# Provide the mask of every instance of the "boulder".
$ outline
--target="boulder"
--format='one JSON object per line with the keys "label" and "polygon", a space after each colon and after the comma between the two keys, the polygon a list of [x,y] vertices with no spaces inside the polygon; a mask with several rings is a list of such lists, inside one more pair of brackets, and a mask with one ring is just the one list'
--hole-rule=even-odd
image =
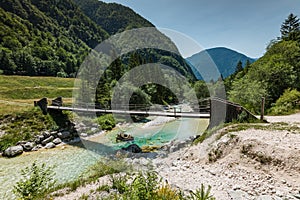
{"label": "boulder", "polygon": [[2,155],[8,157],[14,157],[23,153],[23,147],[20,145],[16,146],[13,146],[8,148],[4,151]]}
{"label": "boulder", "polygon": [[56,145],[52,142],[50,142],[46,144],[45,147],[46,149],[50,149],[55,147]]}
{"label": "boulder", "polygon": [[16,144],[16,146],[23,145],[27,143],[27,141],[18,141]]}
{"label": "boulder", "polygon": [[46,145],[48,143],[53,141],[54,137],[52,136],[49,137],[45,139],[41,142],[42,145]]}
{"label": "boulder", "polygon": [[44,146],[40,145],[42,144],[37,144],[39,145],[34,146],[32,150],[33,151],[37,151]]}
{"label": "boulder", "polygon": [[142,151],[142,150],[138,145],[134,144],[130,144],[128,147],[124,148],[121,149],[123,150],[134,153],[141,153]]}
{"label": "boulder", "polygon": [[34,145],[34,143],[32,142],[26,142],[23,146],[22,144],[24,151],[31,151],[33,149]]}
{"label": "boulder", "polygon": [[61,142],[62,144],[62,140],[59,138],[57,138],[53,140],[53,143],[56,145],[60,144]]}
{"label": "boulder", "polygon": [[66,139],[71,137],[71,133],[68,131],[64,131],[60,132],[57,134],[60,139]]}
{"label": "boulder", "polygon": [[43,135],[39,135],[37,136],[36,137],[35,142],[36,144],[40,144],[45,138]]}

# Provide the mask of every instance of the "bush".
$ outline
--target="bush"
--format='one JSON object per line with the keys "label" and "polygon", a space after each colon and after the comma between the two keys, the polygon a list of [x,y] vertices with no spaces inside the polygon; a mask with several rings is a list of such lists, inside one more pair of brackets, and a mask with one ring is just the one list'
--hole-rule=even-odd
{"label": "bush", "polygon": [[97,118],[97,123],[101,126],[102,130],[111,130],[115,127],[116,123],[114,118],[112,114],[105,114],[107,115],[103,115]]}
{"label": "bush", "polygon": [[34,161],[31,167],[26,167],[25,169],[21,170],[22,179],[15,184],[13,192],[15,193],[15,194],[23,199],[28,200],[34,199],[41,198],[43,194],[47,191],[51,189],[54,185],[56,181],[54,179],[54,173],[51,168],[47,168],[45,164],[40,165],[40,166]]}
{"label": "bush", "polygon": [[[202,183],[201,188],[196,190],[195,192],[191,191],[189,195],[184,195],[182,191],[177,189],[173,189],[168,183],[162,184],[162,180],[158,177],[157,173],[153,171],[149,171],[145,173],[140,172],[132,177],[134,177],[133,181],[129,175],[124,176],[113,175],[111,179],[113,184],[111,189],[116,189],[117,193],[112,194],[106,199],[124,199],[147,200],[190,200],[188,199],[195,200],[214,200],[215,198],[210,195],[211,186],[208,186],[207,191]],[[106,191],[109,191],[109,188],[105,188]]]}
{"label": "bush", "polygon": [[300,101],[300,92],[295,89],[291,90],[292,89],[286,89],[284,92],[276,102],[272,108],[270,109],[270,113],[273,114],[277,115],[284,114],[289,114],[294,112],[294,110],[299,109]]}

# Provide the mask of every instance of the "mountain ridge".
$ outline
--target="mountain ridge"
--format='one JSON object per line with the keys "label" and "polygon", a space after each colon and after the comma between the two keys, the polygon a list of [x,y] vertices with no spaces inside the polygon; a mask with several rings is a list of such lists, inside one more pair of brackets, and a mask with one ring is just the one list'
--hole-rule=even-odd
{"label": "mountain ridge", "polygon": [[257,60],[255,58],[251,58],[235,50],[225,47],[215,47],[213,48],[207,49],[199,52],[187,58],[186,59],[191,66],[195,75],[197,79],[201,80],[203,79],[197,69],[199,67],[212,65],[210,64],[214,63],[215,64],[223,78],[225,78],[229,76],[234,73],[237,65],[239,61],[241,61],[244,68],[248,59],[250,63],[252,63]]}

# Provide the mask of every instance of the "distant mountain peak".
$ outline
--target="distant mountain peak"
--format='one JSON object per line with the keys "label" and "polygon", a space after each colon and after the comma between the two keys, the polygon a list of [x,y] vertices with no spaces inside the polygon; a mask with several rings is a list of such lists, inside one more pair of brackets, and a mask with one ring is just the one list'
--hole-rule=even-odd
{"label": "distant mountain peak", "polygon": [[250,63],[252,63],[257,59],[251,58],[237,51],[230,49],[226,47],[215,47],[213,48],[207,49],[195,54],[185,59],[192,65],[191,67],[193,70],[195,75],[198,79],[202,79],[202,78],[197,69],[206,66],[211,66],[212,62],[213,61],[216,66],[221,74],[225,78],[229,76],[234,73],[237,65],[239,61],[241,61],[244,67],[248,59]]}

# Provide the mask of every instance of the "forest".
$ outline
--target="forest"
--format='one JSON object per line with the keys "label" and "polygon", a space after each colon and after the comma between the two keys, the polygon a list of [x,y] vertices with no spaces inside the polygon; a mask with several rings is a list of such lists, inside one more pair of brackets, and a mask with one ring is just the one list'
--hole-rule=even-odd
{"label": "forest", "polygon": [[[0,5],[0,74],[9,75],[40,76],[69,77],[75,77],[82,63],[92,49],[112,35],[135,28],[155,26],[129,8],[115,3],[109,4],[95,0],[82,1],[78,0],[1,0]],[[254,63],[247,62],[244,69],[239,61],[235,73],[225,78],[221,77],[218,81],[213,81],[206,83],[200,80],[196,81],[196,78],[188,63],[178,54],[155,49],[142,49],[127,53],[118,58],[105,70],[104,75],[99,81],[96,97],[96,103],[104,104],[111,101],[112,95],[111,89],[116,86],[117,81],[129,71],[135,67],[149,63],[158,63],[172,67],[190,82],[198,98],[205,98],[211,96],[217,96],[224,82],[227,99],[240,104],[253,113],[260,113],[261,98],[265,96],[267,112],[271,114],[286,114],[299,109],[300,89],[300,31],[299,18],[291,13],[281,25],[281,36],[272,40],[266,49],[266,53]],[[130,103],[159,104],[173,104],[179,102],[177,95],[189,96],[191,91],[167,75],[162,77],[176,86],[176,91],[172,91],[164,86],[153,83],[148,83],[136,89]],[[155,75],[159,72],[154,68],[144,73]],[[166,44],[174,45],[169,38],[164,36]],[[133,84],[129,81],[126,89],[133,88]]]}
{"label": "forest", "polygon": [[269,45],[267,46],[265,54],[255,62],[247,66],[243,69],[239,68],[236,72],[224,81],[228,97],[232,101],[239,103],[255,113],[260,113],[260,108],[261,98],[266,97],[266,108],[270,114],[287,114],[298,108],[299,110],[300,98],[300,25],[298,17],[291,13],[282,24],[280,30],[281,36],[271,41]]}

